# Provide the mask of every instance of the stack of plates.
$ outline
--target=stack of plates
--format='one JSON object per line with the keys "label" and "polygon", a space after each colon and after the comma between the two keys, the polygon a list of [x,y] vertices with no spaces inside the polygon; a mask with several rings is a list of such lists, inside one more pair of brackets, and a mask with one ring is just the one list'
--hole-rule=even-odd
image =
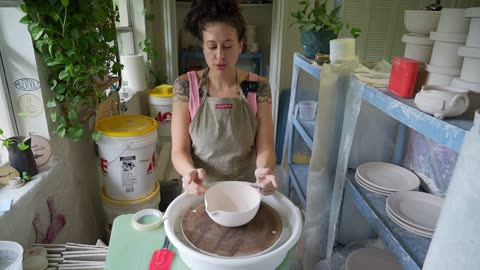
{"label": "stack of plates", "polygon": [[361,248],[352,252],[347,258],[345,264],[345,270],[401,270],[403,269],[399,263],[393,255],[387,251],[382,249],[374,248]]}
{"label": "stack of plates", "polygon": [[396,224],[409,231],[422,236],[432,238],[436,224],[438,220],[443,202],[443,198],[427,193],[412,191],[404,191],[402,192],[394,193],[387,198],[386,203],[386,210],[387,214]]}
{"label": "stack of plates", "polygon": [[418,190],[420,183],[420,179],[412,172],[402,167],[393,164],[378,162],[371,162],[360,165],[357,169],[355,179],[359,185],[370,191],[381,195],[386,196],[399,191],[403,191]]}

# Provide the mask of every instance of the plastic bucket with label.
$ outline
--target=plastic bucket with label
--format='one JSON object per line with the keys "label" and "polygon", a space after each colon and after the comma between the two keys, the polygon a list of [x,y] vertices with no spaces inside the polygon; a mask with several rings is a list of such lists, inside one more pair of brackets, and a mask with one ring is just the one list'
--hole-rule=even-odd
{"label": "plastic bucket with label", "polygon": [[149,106],[150,116],[158,121],[159,125],[158,132],[159,136],[171,136],[171,125],[170,125],[172,114],[172,107],[173,85],[164,84],[148,91],[148,100]]}
{"label": "plastic bucket with label", "polygon": [[133,214],[141,210],[146,209],[158,209],[161,200],[160,193],[160,185],[156,181],[154,190],[147,196],[137,200],[127,201],[123,201],[115,200],[109,197],[105,192],[105,187],[102,191],[103,208],[106,216],[107,224],[113,224],[114,219],[118,216],[125,214]]}
{"label": "plastic bucket with label", "polygon": [[157,155],[155,151],[157,139],[157,121],[151,117],[140,115],[119,115],[104,118],[97,122],[96,126],[96,130],[102,132],[102,136],[97,142],[99,149],[101,171],[104,176],[104,182],[105,192],[107,196],[115,200],[126,201],[137,200],[146,197],[154,190],[156,181],[155,174],[155,169],[157,161]]}
{"label": "plastic bucket with label", "polygon": [[22,264],[23,252],[23,247],[19,244],[15,242],[9,241],[0,241],[0,269],[11,270],[22,270],[23,268]]}

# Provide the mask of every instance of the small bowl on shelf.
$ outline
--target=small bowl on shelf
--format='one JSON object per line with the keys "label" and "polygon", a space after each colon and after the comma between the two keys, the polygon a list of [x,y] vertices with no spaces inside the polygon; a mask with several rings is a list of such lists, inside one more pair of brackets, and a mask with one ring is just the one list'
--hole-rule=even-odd
{"label": "small bowl on shelf", "polygon": [[440,11],[416,10],[405,10],[404,17],[404,23],[405,27],[409,33],[426,36],[432,31],[436,31],[439,21],[441,13]]}

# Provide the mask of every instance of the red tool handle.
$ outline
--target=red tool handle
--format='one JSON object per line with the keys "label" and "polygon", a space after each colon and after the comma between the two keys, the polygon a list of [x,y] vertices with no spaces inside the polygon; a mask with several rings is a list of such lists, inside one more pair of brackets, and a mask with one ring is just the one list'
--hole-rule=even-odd
{"label": "red tool handle", "polygon": [[163,249],[157,250],[153,253],[148,270],[170,270],[172,261],[173,260],[174,252],[168,249],[164,248]]}

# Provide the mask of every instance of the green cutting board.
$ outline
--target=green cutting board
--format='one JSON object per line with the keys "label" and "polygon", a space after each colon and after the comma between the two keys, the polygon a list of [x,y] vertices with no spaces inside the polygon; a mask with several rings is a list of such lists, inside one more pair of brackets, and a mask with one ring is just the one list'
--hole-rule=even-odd
{"label": "green cutting board", "polygon": [[[114,221],[110,239],[108,253],[106,263],[106,270],[130,270],[134,269],[139,270],[147,270],[152,255],[154,251],[162,248],[166,234],[162,225],[160,228],[150,231],[143,232],[135,230],[132,226],[132,220],[133,214],[128,214],[117,217]],[[169,249],[175,252],[174,258],[171,269],[174,270],[186,270],[190,269],[184,263],[178,255],[177,249],[171,244]],[[292,251],[290,250],[285,259],[276,270],[288,270],[290,265]]]}

